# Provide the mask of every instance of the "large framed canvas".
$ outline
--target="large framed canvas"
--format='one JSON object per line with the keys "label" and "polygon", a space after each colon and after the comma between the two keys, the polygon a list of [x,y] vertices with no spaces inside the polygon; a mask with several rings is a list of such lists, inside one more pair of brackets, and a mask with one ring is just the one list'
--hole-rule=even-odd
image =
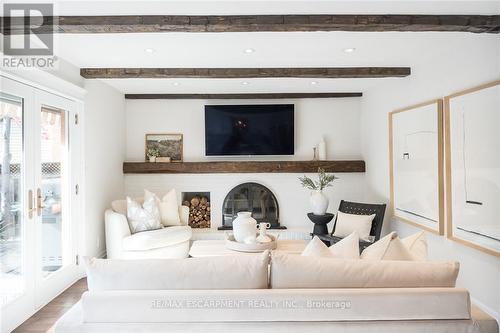
{"label": "large framed canvas", "polygon": [[444,206],[443,145],[443,102],[441,98],[402,109],[394,111],[389,114],[389,138],[391,207],[392,215],[405,222],[440,235],[444,235]]}
{"label": "large framed canvas", "polygon": [[159,153],[159,157],[169,157],[172,162],[182,162],[183,158],[183,134],[146,134],[145,139],[145,154],[146,160],[148,159],[147,154],[148,149],[153,148],[158,149]]}
{"label": "large framed canvas", "polygon": [[470,89],[445,97],[446,188],[447,202],[447,238],[496,256],[500,256],[500,104],[500,80]]}

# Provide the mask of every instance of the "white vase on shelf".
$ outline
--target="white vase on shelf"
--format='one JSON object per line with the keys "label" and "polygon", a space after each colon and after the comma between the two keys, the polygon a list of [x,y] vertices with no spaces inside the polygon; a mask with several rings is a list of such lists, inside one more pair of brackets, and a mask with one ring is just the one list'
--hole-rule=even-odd
{"label": "white vase on shelf", "polygon": [[328,199],[321,190],[317,190],[312,192],[310,198],[310,202],[313,214],[318,215],[325,215],[326,212],[329,204],[329,200]]}
{"label": "white vase on shelf", "polygon": [[260,233],[256,240],[259,243],[267,243],[272,241],[272,240],[267,234],[267,229],[271,227],[270,223],[264,223],[264,222],[258,224],[258,228],[260,231]]}
{"label": "white vase on shelf", "polygon": [[319,160],[325,160],[327,159],[326,152],[326,143],[323,137],[322,138],[318,145],[318,154]]}

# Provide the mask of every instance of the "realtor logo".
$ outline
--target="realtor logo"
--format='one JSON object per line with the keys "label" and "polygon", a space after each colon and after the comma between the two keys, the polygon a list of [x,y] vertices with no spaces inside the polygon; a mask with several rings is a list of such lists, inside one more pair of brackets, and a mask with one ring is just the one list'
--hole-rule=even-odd
{"label": "realtor logo", "polygon": [[5,55],[12,56],[53,56],[53,24],[52,20],[53,14],[53,4],[15,4],[11,3],[3,5],[4,14],[3,27],[4,36],[3,51]]}

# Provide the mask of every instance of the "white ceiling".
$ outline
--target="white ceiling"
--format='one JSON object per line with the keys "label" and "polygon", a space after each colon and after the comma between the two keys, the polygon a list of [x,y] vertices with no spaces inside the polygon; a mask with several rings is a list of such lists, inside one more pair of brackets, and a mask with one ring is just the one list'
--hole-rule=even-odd
{"label": "white ceiling", "polygon": [[[500,52],[500,35],[461,33],[432,33],[391,32],[381,33],[347,32],[260,32],[256,33],[167,33],[131,34],[59,34],[55,36],[56,54],[77,67],[281,67],[408,66],[412,68],[412,77],[418,75],[438,60],[446,61],[445,57],[466,47],[478,48],[483,52]],[[180,14],[213,14],[360,13],[491,14],[500,13],[500,1],[363,1],[285,1],[279,0],[257,1],[183,1],[65,1],[57,3],[57,15]],[[392,80],[407,80],[412,78],[358,79],[283,79],[116,79],[102,80],[124,93],[178,93],[333,92],[364,92],[375,85]],[[355,52],[346,54],[344,48],[356,48]],[[255,49],[254,53],[248,54],[243,51],[249,48]],[[144,52],[148,48],[154,49],[153,53]]]}

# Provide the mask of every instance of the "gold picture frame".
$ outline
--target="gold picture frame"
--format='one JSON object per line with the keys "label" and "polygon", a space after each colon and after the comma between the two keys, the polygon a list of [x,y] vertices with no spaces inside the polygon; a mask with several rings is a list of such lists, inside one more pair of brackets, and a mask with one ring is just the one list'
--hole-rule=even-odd
{"label": "gold picture frame", "polygon": [[147,133],[149,134],[145,134],[145,160],[148,161],[147,151],[151,148],[157,148],[160,152],[160,157],[170,157],[171,163],[179,162],[183,162],[183,134],[177,133],[158,134],[154,133],[153,134]]}
{"label": "gold picture frame", "polygon": [[[445,156],[446,166],[445,170],[446,184],[446,194],[447,238],[464,245],[494,256],[500,257],[500,250],[493,248],[487,245],[494,243],[487,235],[479,233],[476,231],[459,226],[455,219],[459,220],[458,216],[462,217],[454,207],[461,204],[468,207],[468,211],[477,210],[474,217],[474,221],[480,220],[482,215],[479,211],[483,205],[482,199],[480,203],[474,198],[467,197],[471,193],[467,191],[467,180],[466,151],[467,153],[466,144],[468,136],[466,134],[466,118],[465,114],[468,106],[471,111],[468,115],[477,117],[488,124],[493,122],[484,120],[484,113],[487,108],[485,103],[482,107],[478,107],[470,100],[461,106],[453,108],[452,103],[460,103],[459,99],[462,98],[472,97],[472,95],[500,85],[500,80],[491,82],[458,92],[445,97],[444,99],[445,129]],[[460,173],[460,170],[455,170],[454,164],[458,164],[459,168],[463,168],[459,177],[453,177],[454,172]],[[452,125],[456,123],[457,117],[462,121],[462,128],[456,128]],[[486,185],[483,183],[475,185],[475,190],[480,189]],[[454,163],[459,157],[462,152],[462,163]],[[481,159],[481,155],[475,155],[474,163]],[[466,200],[458,200],[461,191]],[[454,147],[462,144],[461,149],[457,152]],[[494,207],[496,212],[498,205],[493,202],[490,206]],[[498,105],[493,104],[493,110],[498,111]],[[478,181],[478,175],[473,175],[473,180]],[[494,92],[492,96],[497,96],[498,92]],[[459,142],[453,138],[459,136]],[[499,130],[494,127],[493,132]],[[459,191],[460,186],[465,188]],[[462,115],[456,113],[460,110]],[[472,136],[477,140],[477,135]],[[484,144],[480,145],[484,150]],[[473,110],[469,107],[473,105]],[[459,182],[464,182],[460,185]]]}
{"label": "gold picture frame", "polygon": [[[434,99],[428,101],[390,112],[388,116],[389,128],[389,156],[390,188],[390,206],[389,210],[393,216],[408,224],[415,226],[435,234],[444,235],[444,223],[445,219],[444,198],[444,154],[443,150],[444,146],[443,123],[443,99]],[[427,118],[432,122],[426,128],[433,127],[432,131],[426,130],[418,131],[404,135],[405,140],[412,134],[428,133],[427,140],[435,140],[436,147],[435,151],[437,155],[434,162],[437,170],[432,170],[433,174],[436,171],[435,178],[428,182],[429,188],[435,182],[436,197],[437,207],[427,208],[426,214],[417,212],[418,209],[405,209],[397,207],[398,198],[396,196],[396,188],[395,172],[395,141],[394,136],[397,129],[395,129],[395,122],[396,118],[402,115],[410,115],[410,113],[417,112],[421,115],[424,112],[428,112]],[[410,154],[404,153],[401,159],[405,159],[406,155],[410,160]],[[435,112],[435,115],[430,116],[430,112]],[[411,126],[417,126],[410,121]],[[432,218],[428,213],[432,211]],[[410,116],[416,117],[414,113]],[[411,203],[405,203],[409,206]],[[424,119],[420,116],[419,119]]]}

